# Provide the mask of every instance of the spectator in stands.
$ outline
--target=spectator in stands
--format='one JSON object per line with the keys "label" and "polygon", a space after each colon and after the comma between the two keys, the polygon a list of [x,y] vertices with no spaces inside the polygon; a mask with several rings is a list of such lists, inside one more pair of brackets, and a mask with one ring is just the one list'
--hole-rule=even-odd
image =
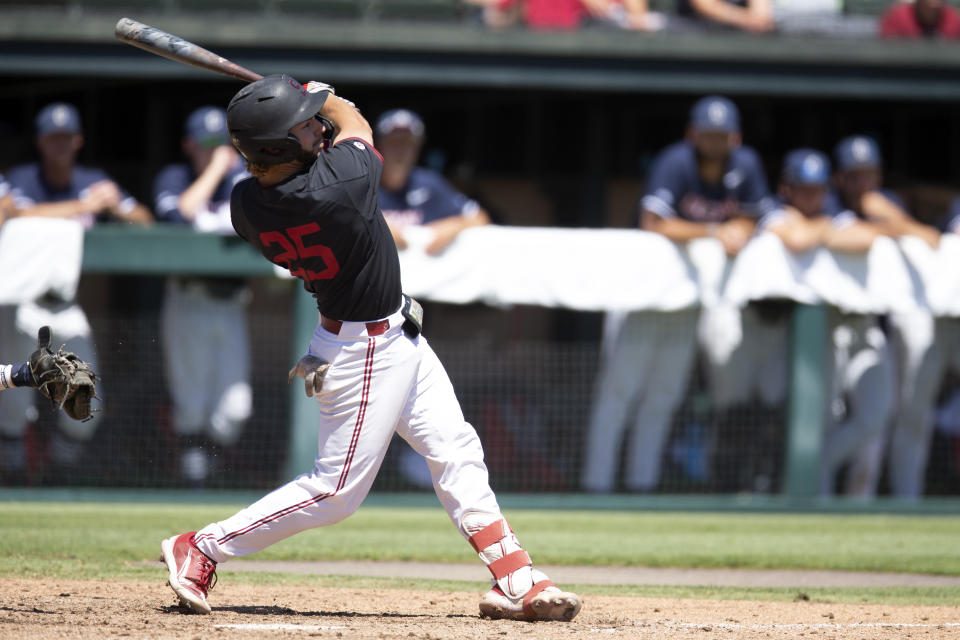
{"label": "spectator in stands", "polygon": [[[617,332],[612,328],[603,338],[611,344],[596,383],[596,395],[587,436],[583,463],[582,486],[587,491],[608,492],[616,488],[620,444],[629,420],[631,440],[626,458],[625,485],[629,491],[654,491],[660,476],[661,453],[668,437],[674,412],[684,398],[696,348],[698,309],[673,312],[645,311],[628,313]],[[663,150],[653,162],[639,209],[639,227],[681,244],[699,238],[715,237],[729,255],[737,254],[754,231],[754,220],[774,207],[759,158],[752,149],[741,144],[739,110],[729,99],[710,95],[697,102],[692,109],[686,139]],[[635,407],[636,414],[628,419],[628,412]]]}
{"label": "spectator in stands", "polygon": [[649,10],[647,0],[582,0],[591,18],[597,24],[614,26],[625,30],[644,31],[657,31],[663,29],[666,24],[666,15]]}
{"label": "spectator in stands", "polygon": [[425,134],[424,122],[416,113],[405,109],[393,109],[381,115],[375,126],[376,145],[382,154],[384,163],[379,194],[379,203],[399,250],[406,249],[413,234],[428,236],[425,246],[426,253],[435,254],[442,252],[464,229],[489,224],[490,218],[486,211],[476,202],[456,190],[437,172],[417,165]]}
{"label": "spectator in stands", "polygon": [[[43,108],[35,118],[36,142],[40,161],[13,168],[7,175],[11,190],[15,217],[78,220],[79,225],[59,225],[43,234],[42,243],[73,240],[98,220],[109,219],[148,225],[152,219],[148,210],[122,189],[101,169],[77,165],[77,156],[84,143],[79,114],[75,107],[66,103],[54,103]],[[51,287],[34,299],[20,301],[19,306],[5,308],[0,322],[0,342],[15,352],[31,352],[34,348],[38,328],[46,324],[83,359],[95,363],[97,359],[88,322],[82,310],[73,299],[75,288],[55,285],[78,275],[80,255],[73,264],[65,255],[61,262],[22,266],[34,270],[37,279],[51,280]],[[23,437],[34,414],[32,394],[8,394],[0,400],[0,464],[12,482],[22,482],[26,461]],[[50,459],[60,468],[76,468],[85,445],[94,435],[102,414],[97,412],[89,422],[75,422],[62,413],[50,443]],[[35,241],[36,229],[18,225],[17,229],[24,234],[22,242]],[[15,227],[10,221],[3,231],[10,232]]]}
{"label": "spectator in stands", "polygon": [[890,6],[880,19],[879,32],[881,37],[890,38],[932,38],[955,39],[960,38],[960,12],[943,0],[914,0],[910,2],[898,2]]}
{"label": "spectator in stands", "polygon": [[469,4],[481,7],[483,23],[492,28],[502,28],[521,24],[534,29],[550,29],[573,30],[579,28],[586,12],[581,0],[464,0]]}
{"label": "spectator in stands", "polygon": [[678,0],[677,7],[677,15],[686,18],[694,18],[703,23],[710,23],[754,33],[763,33],[772,31],[774,27],[773,11],[771,0]]}
{"label": "spectator in stands", "polygon": [[521,24],[533,29],[551,29],[572,30],[580,28],[587,20],[592,19],[600,23],[613,25],[621,28],[642,31],[660,30],[664,24],[664,17],[660,14],[648,11],[647,0],[464,0],[468,3],[482,8],[482,18],[487,27],[500,28]]}
{"label": "spectator in stands", "polygon": [[[250,295],[245,279],[236,277],[181,276],[169,278],[161,316],[162,343],[172,404],[172,423],[179,440],[180,472],[185,484],[197,488],[204,486],[217,457],[236,444],[252,411],[249,344],[246,310]],[[234,235],[230,212],[230,196],[234,185],[249,176],[228,136],[225,109],[205,105],[193,111],[186,120],[182,149],[188,162],[168,165],[157,176],[154,187],[155,209],[158,220],[190,227],[199,232]]]}

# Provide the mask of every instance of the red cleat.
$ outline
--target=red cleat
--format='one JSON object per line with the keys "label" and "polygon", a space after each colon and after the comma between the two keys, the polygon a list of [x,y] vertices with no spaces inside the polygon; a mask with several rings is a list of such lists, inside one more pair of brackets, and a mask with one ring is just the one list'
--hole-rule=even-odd
{"label": "red cleat", "polygon": [[206,600],[207,593],[216,583],[216,563],[200,551],[194,543],[194,531],[163,540],[161,544],[161,561],[165,562],[169,570],[168,582],[179,598],[181,605],[197,613],[208,614],[212,611]]}

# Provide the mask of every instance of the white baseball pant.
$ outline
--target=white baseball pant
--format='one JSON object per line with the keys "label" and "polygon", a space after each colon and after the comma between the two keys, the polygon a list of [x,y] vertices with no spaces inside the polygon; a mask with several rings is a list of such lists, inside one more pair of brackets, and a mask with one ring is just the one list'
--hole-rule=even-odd
{"label": "white baseball pant", "polygon": [[169,281],[161,313],[161,332],[170,393],[172,398],[172,420],[174,431],[181,436],[207,435],[216,445],[227,446],[235,444],[252,412],[249,343],[245,301],[234,299],[218,299],[200,290],[185,289],[173,281]]}
{"label": "white baseball pant", "polygon": [[[715,356],[708,343],[703,346],[707,357],[710,393],[715,410],[720,411],[757,398],[767,407],[775,407],[785,401],[787,391],[789,364],[790,316],[772,322],[763,319],[755,307],[749,305],[740,311],[739,318],[742,325],[742,339],[722,359]],[[702,335],[701,342],[709,342],[710,334]]]}
{"label": "white baseball pant", "polygon": [[582,485],[585,490],[596,492],[609,492],[615,488],[621,442],[627,429],[628,413],[635,407],[635,413],[629,435],[624,482],[628,489],[634,491],[650,491],[656,488],[660,475],[662,452],[668,438],[674,414],[686,395],[688,381],[696,351],[696,331],[699,308],[673,312],[632,312],[627,315],[610,349],[605,351],[601,370],[597,379],[595,397],[584,454]]}
{"label": "white baseball pant", "polygon": [[926,470],[934,428],[935,403],[947,369],[960,370],[960,318],[934,318],[927,312],[891,315],[900,379],[899,404],[892,429],[888,468],[892,494],[897,497],[914,499],[922,497],[924,491]]}
{"label": "white baseball pant", "polygon": [[828,324],[830,330],[826,363],[833,363],[827,387],[829,404],[834,410],[828,410],[828,421],[823,443],[821,466],[820,493],[825,496],[832,495],[837,473],[845,464],[848,468],[842,491],[849,496],[868,498],[875,496],[880,474],[888,426],[895,408],[896,385],[894,368],[889,346],[875,315],[846,315],[830,309]]}
{"label": "white baseball pant", "polygon": [[436,492],[446,512],[465,538],[470,538],[462,523],[464,514],[472,510],[497,515],[501,512],[488,480],[481,444],[472,426],[465,421],[450,380],[424,336],[409,338],[402,330],[403,317],[399,311],[388,318],[391,327],[382,335],[370,336],[364,323],[345,322],[337,336],[318,325],[307,352],[331,363],[317,400],[320,409],[319,452],[313,468],[227,519],[207,526],[195,534],[198,548],[217,563],[252,553],[301,531],[338,522],[355,512],[369,491],[395,431],[426,458]]}

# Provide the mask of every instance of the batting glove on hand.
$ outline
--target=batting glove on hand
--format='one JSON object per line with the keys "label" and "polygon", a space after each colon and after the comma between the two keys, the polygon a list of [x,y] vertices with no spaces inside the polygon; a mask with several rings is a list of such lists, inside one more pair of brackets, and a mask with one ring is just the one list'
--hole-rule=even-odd
{"label": "batting glove on hand", "polygon": [[309,81],[305,86],[306,90],[311,93],[315,93],[325,91],[335,94],[335,90],[333,86],[322,82],[316,81]]}
{"label": "batting glove on hand", "polygon": [[320,392],[326,374],[330,366],[329,363],[313,355],[306,355],[300,359],[296,365],[288,372],[288,384],[296,377],[303,378],[305,383],[305,392],[307,397],[311,397]]}

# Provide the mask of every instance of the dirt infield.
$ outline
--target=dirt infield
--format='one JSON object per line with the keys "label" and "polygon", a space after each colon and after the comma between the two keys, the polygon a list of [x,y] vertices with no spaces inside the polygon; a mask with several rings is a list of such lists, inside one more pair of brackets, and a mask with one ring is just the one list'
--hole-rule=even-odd
{"label": "dirt infield", "polygon": [[500,639],[551,640],[590,638],[734,638],[757,639],[810,637],[835,639],[960,638],[960,607],[916,607],[828,604],[802,601],[793,603],[687,600],[602,596],[587,596],[582,614],[572,623],[533,623],[481,620],[476,612],[480,591],[451,593],[371,589],[344,589],[229,585],[226,580],[211,593],[212,615],[202,616],[182,613],[159,571],[156,583],[130,583],[0,579],[0,636],[3,640],[140,638],[201,640],[235,638],[316,638],[458,640]]}
{"label": "dirt infield", "polygon": [[[850,571],[689,568],[599,567],[539,565],[556,584],[641,585],[752,587],[790,587],[803,588],[826,587],[937,587],[960,586],[960,576]],[[412,562],[358,561],[323,562],[279,562],[248,560],[236,560],[218,567],[221,574],[234,571],[318,575],[343,575],[376,577],[474,580],[481,584],[489,579],[489,571],[479,562],[464,564]]]}

